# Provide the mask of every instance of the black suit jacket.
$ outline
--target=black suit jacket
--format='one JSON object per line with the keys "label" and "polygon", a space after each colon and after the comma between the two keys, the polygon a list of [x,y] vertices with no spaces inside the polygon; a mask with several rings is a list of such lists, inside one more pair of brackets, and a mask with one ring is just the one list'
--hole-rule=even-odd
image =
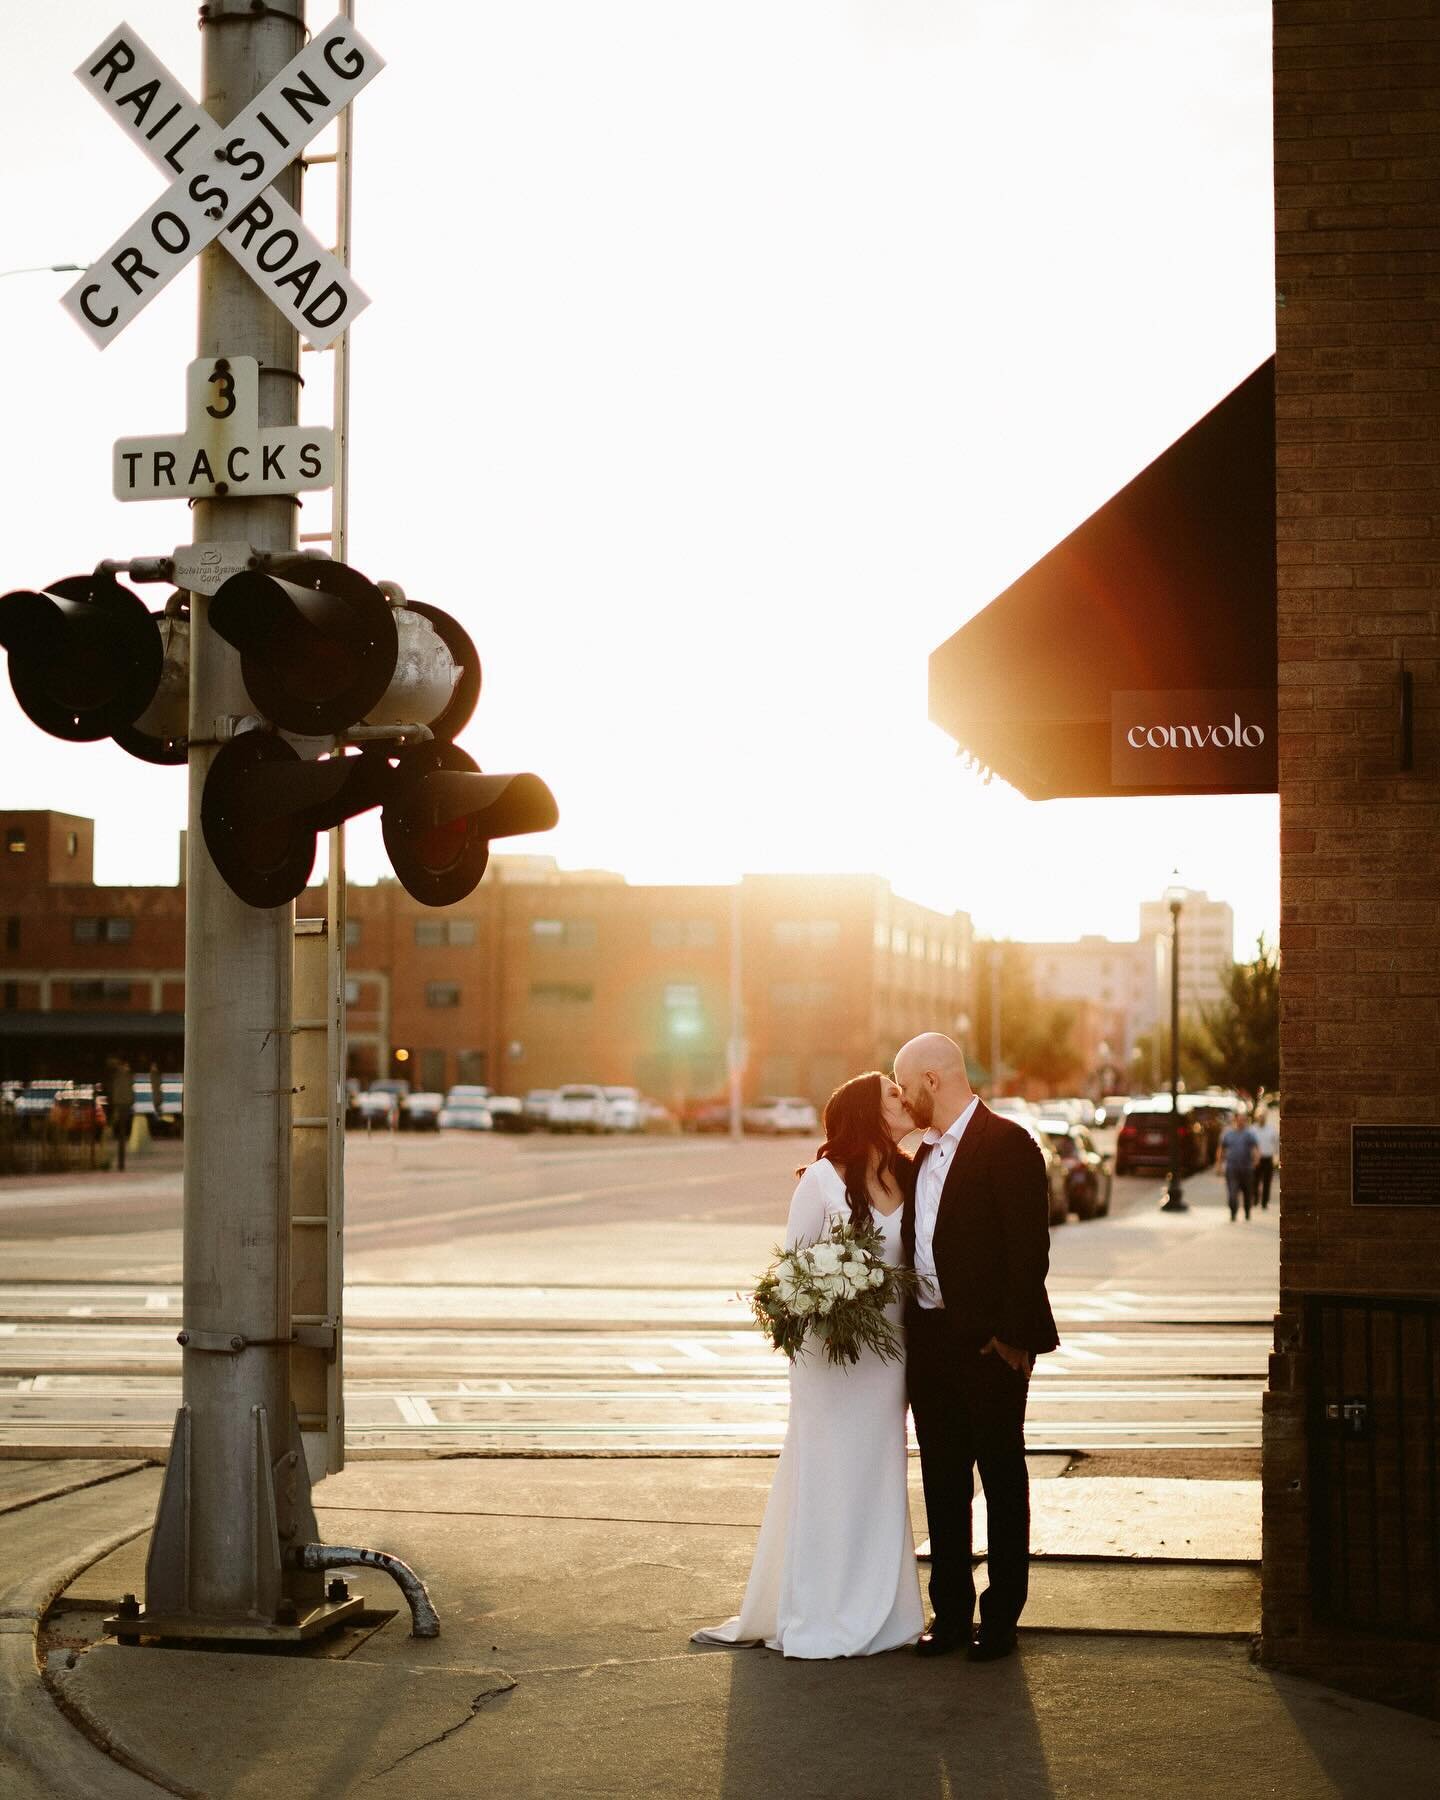
{"label": "black suit jacket", "polygon": [[[994,1337],[1008,1345],[1038,1354],[1055,1349],[1059,1341],[1045,1286],[1049,1253],[1048,1179],[1043,1154],[1033,1138],[1021,1126],[990,1111],[981,1100],[965,1131],[944,1183],[933,1239],[933,1253],[949,1331],[959,1341],[979,1347]],[[914,1261],[916,1184],[928,1147],[922,1145],[905,1185],[902,1237],[907,1265]],[[907,1302],[907,1323],[919,1308],[913,1296]]]}

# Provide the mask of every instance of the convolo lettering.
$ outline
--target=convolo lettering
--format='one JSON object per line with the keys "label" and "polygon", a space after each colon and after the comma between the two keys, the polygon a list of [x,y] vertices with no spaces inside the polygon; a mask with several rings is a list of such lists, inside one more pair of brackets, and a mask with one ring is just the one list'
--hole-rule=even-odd
{"label": "convolo lettering", "polygon": [[1257,748],[1265,742],[1265,730],[1258,724],[1245,725],[1236,713],[1231,724],[1207,724],[1133,725],[1126,733],[1126,742],[1133,749],[1218,748]]}

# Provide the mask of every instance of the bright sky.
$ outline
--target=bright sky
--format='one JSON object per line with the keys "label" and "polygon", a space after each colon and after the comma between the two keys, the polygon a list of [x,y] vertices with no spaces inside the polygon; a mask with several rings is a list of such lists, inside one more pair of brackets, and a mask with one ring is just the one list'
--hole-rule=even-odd
{"label": "bright sky", "polygon": [[[357,99],[354,261],[373,303],[354,328],[351,561],[460,616],[480,646],[487,686],[463,742],[485,767],[543,773],[561,804],[558,830],[507,846],[652,882],[729,880],[744,870],[873,870],[922,903],[970,911],[980,931],[1031,939],[1135,935],[1137,903],[1180,878],[1235,906],[1239,951],[1278,924],[1277,808],[1273,797],[1032,803],[964,773],[947,736],[926,721],[926,656],[1242,379],[1274,349],[1268,0],[616,0],[358,1],[356,24],[389,65]],[[4,587],[37,586],[110,557],[166,551],[192,535],[185,505],[110,498],[112,440],[183,429],[185,366],[194,354],[195,277],[187,272],[100,353],[58,305],[71,275],[0,278],[6,425],[0,450]],[[201,46],[192,0],[65,0],[9,32],[0,95],[12,155],[0,179],[0,267],[93,260],[160,192],[159,176],[70,72],[121,18],[197,94]],[[141,765],[110,745],[65,745],[40,734],[6,697],[0,708],[3,803],[95,815],[100,880],[171,882],[185,809],[185,772]],[[350,830],[351,874],[368,881],[387,868],[376,822]],[[327,419],[330,358],[306,354],[306,417]],[[328,242],[333,194],[317,172],[305,211]],[[326,529],[329,496],[312,495],[302,529]]]}

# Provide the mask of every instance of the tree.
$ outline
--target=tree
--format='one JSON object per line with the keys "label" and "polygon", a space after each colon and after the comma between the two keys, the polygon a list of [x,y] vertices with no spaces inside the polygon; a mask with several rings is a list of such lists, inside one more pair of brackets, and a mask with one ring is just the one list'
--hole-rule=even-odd
{"label": "tree", "polygon": [[1257,942],[1257,954],[1250,963],[1232,962],[1224,980],[1225,993],[1218,1003],[1201,1009],[1201,1029],[1194,1046],[1208,1081],[1253,1096],[1279,1088],[1279,957],[1262,933]]}
{"label": "tree", "polygon": [[[1167,1021],[1135,1037],[1131,1060],[1132,1086],[1137,1090],[1149,1087],[1159,1091],[1168,1091],[1171,1071],[1171,1035]],[[1181,1086],[1188,1089],[1206,1086],[1211,1079],[1203,1052],[1209,1047],[1202,1030],[1187,1013],[1180,1019],[1180,1048],[1179,1071]]]}

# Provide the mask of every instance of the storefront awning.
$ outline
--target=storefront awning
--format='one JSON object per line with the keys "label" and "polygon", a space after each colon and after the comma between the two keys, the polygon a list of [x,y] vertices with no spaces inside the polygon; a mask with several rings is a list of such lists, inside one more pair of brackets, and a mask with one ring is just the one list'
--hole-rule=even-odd
{"label": "storefront awning", "polygon": [[131,1011],[95,1012],[61,1010],[57,1011],[20,1011],[0,1012],[0,1044],[7,1039],[112,1039],[118,1042],[140,1039],[171,1038],[180,1041],[184,1033],[184,1014],[169,1012],[156,1013]]}
{"label": "storefront awning", "polygon": [[1130,483],[930,655],[930,715],[966,752],[1031,798],[1276,791],[1276,728],[1274,359],[1260,367]]}

